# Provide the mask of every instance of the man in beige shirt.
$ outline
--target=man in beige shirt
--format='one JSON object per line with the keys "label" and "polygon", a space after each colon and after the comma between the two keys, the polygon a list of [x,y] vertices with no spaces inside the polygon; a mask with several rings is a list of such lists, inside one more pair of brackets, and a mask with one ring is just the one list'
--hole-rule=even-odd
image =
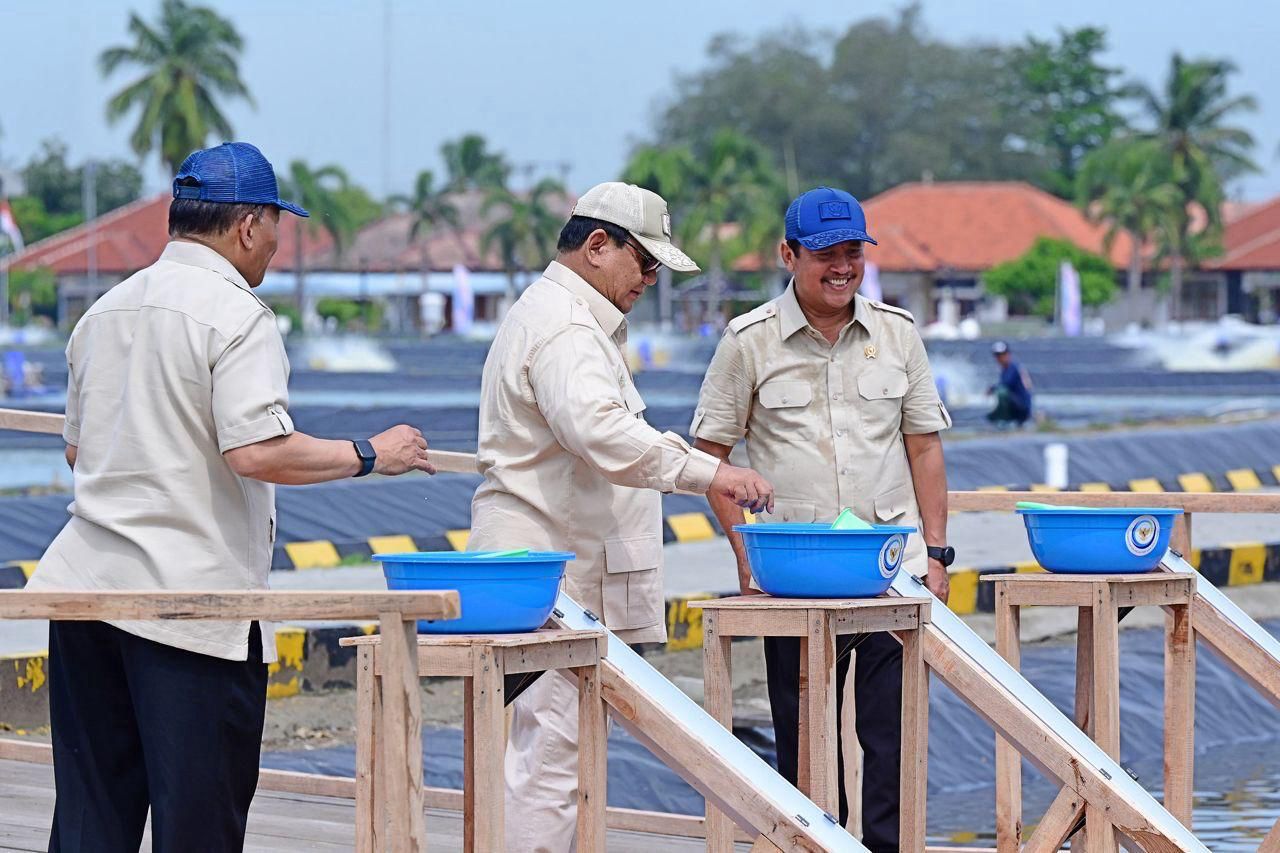
{"label": "man in beige shirt", "polygon": [[[652,192],[619,182],[594,187],[580,198],[559,238],[557,258],[513,306],[499,329],[485,363],[481,394],[478,459],[484,481],[473,498],[470,550],[521,548],[575,552],[567,570],[563,590],[628,643],[664,641],[661,493],[678,490],[719,495],[734,506],[770,509],[772,487],[756,474],[693,449],[678,435],[655,431],[643,419],[644,404],[633,383],[624,352],[628,313],[664,264],[677,271],[697,271],[697,265],[670,243],[671,228],[665,200]],[[506,852],[565,853],[573,843],[577,793],[577,688],[558,675],[547,673],[516,699],[506,760]]]}
{"label": "man in beige shirt", "polygon": [[[33,590],[265,590],[275,535],[274,483],[305,484],[376,473],[433,472],[421,432],[403,424],[365,441],[320,440],[296,431],[288,413],[288,363],[273,312],[253,293],[276,250],[280,210],[307,217],[307,212],[280,199],[273,169],[258,149],[245,143],[230,143],[188,156],[175,181],[168,226],[172,239],[159,260],[106,292],[78,322],[67,345],[66,457],[75,474],[71,519],[46,551],[27,587]],[[50,851],[138,851],[149,809],[155,851],[240,850],[257,777],[266,695],[267,663],[276,659],[271,625],[245,622],[54,622],[50,624],[49,688],[56,795]]]}
{"label": "man in beige shirt", "polygon": [[[863,244],[872,242],[862,210],[853,195],[822,187],[797,197],[786,214],[786,239],[778,250],[793,278],[783,295],[731,321],[709,366],[690,431],[697,447],[723,459],[744,436],[749,462],[776,486],[775,510],[761,520],[789,522],[832,522],[845,506],[867,521],[915,526],[920,533],[909,537],[903,564],[907,570],[926,577],[927,586],[945,602],[948,590],[946,567],[955,555],[946,545],[946,478],[939,432],[951,423],[934,385],[922,340],[908,312],[856,295],[864,272]],[[840,637],[837,700],[841,703],[852,647],[858,645],[855,668],[856,726],[865,757],[862,819],[865,845],[875,853],[897,850],[900,743],[901,647],[889,634]],[[797,770],[799,643],[797,638],[765,638],[766,665],[780,772],[794,784]],[[740,535],[731,528],[742,521],[742,511],[712,493],[707,496],[735,551],[742,594],[755,592]],[[847,821],[848,807],[841,773],[840,820]]]}

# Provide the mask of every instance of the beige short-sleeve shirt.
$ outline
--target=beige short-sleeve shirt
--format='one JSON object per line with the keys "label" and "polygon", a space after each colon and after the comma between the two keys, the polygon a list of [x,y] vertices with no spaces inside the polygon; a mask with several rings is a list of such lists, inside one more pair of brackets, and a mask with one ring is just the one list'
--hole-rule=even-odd
{"label": "beige short-sleeve shirt", "polygon": [[577,558],[567,566],[564,590],[628,642],[659,642],[666,638],[662,573],[662,525],[660,492],[706,492],[719,463],[713,456],[694,449],[675,433],[657,431],[643,420],[645,405],[634,384],[624,353],[627,327],[624,315],[580,276],[554,261],[514,304],[497,332],[484,365],[479,416],[478,465],[485,479],[474,495],[469,550],[522,548],[573,551]]}
{"label": "beige short-sleeve shirt", "polygon": [[[29,589],[116,590],[245,590],[266,589],[275,535],[274,485],[238,476],[222,457],[223,451],[293,432],[287,409],[289,365],[274,316],[231,263],[207,246],[174,240],[155,263],[106,292],[77,323],[66,348],[69,372],[64,439],[77,448],[71,518],[47,550],[28,584]],[[126,631],[157,642],[229,660],[246,660],[250,622],[120,622],[111,623]],[[263,622],[264,661],[275,661],[274,632]]]}
{"label": "beige short-sleeve shirt", "polygon": [[[745,437],[750,465],[775,486],[775,513],[759,516],[763,520],[798,522],[832,522],[844,506],[868,521],[919,526],[919,513],[902,435],[933,433],[951,426],[951,418],[937,395],[923,343],[909,312],[855,295],[854,316],[833,345],[808,323],[796,299],[793,282],[781,296],[731,321],[708,368],[690,430],[692,436],[732,447]],[[920,574],[926,570],[923,537],[910,536],[906,559],[908,568]]]}

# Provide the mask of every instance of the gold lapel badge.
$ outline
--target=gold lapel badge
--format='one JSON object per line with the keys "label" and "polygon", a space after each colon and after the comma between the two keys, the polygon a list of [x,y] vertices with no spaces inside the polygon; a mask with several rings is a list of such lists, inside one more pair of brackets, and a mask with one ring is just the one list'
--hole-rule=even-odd
{"label": "gold lapel badge", "polygon": [[868,359],[873,359],[877,357],[877,352],[876,348],[873,344],[869,344],[864,347],[864,357]]}

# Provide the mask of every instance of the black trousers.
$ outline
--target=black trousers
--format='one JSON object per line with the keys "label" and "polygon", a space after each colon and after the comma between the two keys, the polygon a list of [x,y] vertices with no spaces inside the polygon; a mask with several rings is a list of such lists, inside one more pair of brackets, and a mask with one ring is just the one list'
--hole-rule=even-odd
{"label": "black trousers", "polygon": [[[896,853],[899,845],[899,811],[901,732],[902,646],[888,633],[879,632],[862,635],[845,635],[837,637],[837,721],[842,716],[844,687],[850,666],[850,649],[857,647],[853,689],[857,708],[855,730],[864,753],[862,800],[863,844],[874,853]],[[796,637],[765,637],[764,646],[769,695],[774,726],[779,772],[794,785],[797,780],[799,713],[800,639]],[[847,822],[849,811],[844,774],[839,772],[839,819],[842,826]],[[843,750],[842,740],[838,737],[838,750]]]}
{"label": "black trousers", "polygon": [[267,666],[263,665],[260,628],[253,622],[247,662],[226,661],[149,641],[100,622],[50,622],[49,686],[56,797],[49,853],[138,853],[150,807],[154,853],[229,853],[242,850],[248,811],[257,783],[266,698]]}

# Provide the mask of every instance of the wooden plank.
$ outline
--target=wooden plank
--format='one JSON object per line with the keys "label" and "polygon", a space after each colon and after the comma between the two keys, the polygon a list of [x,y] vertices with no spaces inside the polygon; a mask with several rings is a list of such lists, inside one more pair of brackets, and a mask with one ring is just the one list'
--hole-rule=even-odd
{"label": "wooden plank", "polygon": [[410,652],[416,648],[416,621],[404,619],[398,611],[380,614],[382,642],[380,647],[384,670],[382,680],[382,781],[386,782],[383,800],[386,816],[385,849],[393,853],[421,853],[425,848],[420,691],[415,658]]}
{"label": "wooden plank", "polygon": [[[1002,853],[1017,853],[1021,844],[1022,816],[1021,756],[1009,741],[996,735],[996,849]],[[995,588],[996,650],[1014,669],[1020,669],[1020,607],[1010,602],[1008,596],[1009,587],[998,583]]]}
{"label": "wooden plank", "polygon": [[[419,646],[440,647],[459,647],[469,649],[477,644],[506,649],[528,646],[539,646],[549,643],[578,641],[586,637],[604,637],[603,631],[585,631],[557,628],[545,628],[531,632],[508,634],[419,634],[417,642]],[[363,645],[376,645],[379,641],[376,634],[362,634],[339,639],[340,646],[357,647]]]}
{"label": "wooden plank", "polygon": [[781,853],[781,849],[766,837],[762,835],[757,838],[751,847],[749,853]]}
{"label": "wooden plank", "polygon": [[476,777],[475,751],[472,747],[475,741],[474,717],[475,689],[473,676],[469,674],[462,679],[463,689],[463,780],[461,809],[463,814],[463,851],[475,851]]}
{"label": "wooden plank", "polygon": [[798,787],[817,805],[833,816],[838,812],[838,766],[836,700],[836,635],[834,629],[834,613],[817,610],[807,613],[808,632],[801,642],[801,664],[799,696]]}
{"label": "wooden plank", "polygon": [[1210,603],[1197,593],[1192,608],[1194,631],[1199,638],[1205,641],[1209,648],[1263,696],[1280,709],[1280,668],[1267,652],[1244,633],[1238,629]]}
{"label": "wooden plank", "polygon": [[[1091,709],[1094,723],[1093,740],[1112,758],[1118,760],[1120,756],[1118,631],[1118,612],[1109,582],[1100,581],[1092,584],[1094,597],[1093,616],[1093,676]],[[1114,853],[1118,843],[1114,825],[1107,819],[1106,810],[1091,806],[1086,811],[1086,850],[1090,853]]]}
{"label": "wooden plank", "polygon": [[62,435],[65,418],[62,414],[27,411],[14,409],[0,409],[0,429],[47,434]]}
{"label": "wooden plank", "polygon": [[1258,853],[1280,853],[1280,821],[1277,821],[1261,844],[1258,849]]}
{"label": "wooden plank", "polygon": [[474,813],[465,816],[468,824],[474,823],[474,845],[464,848],[470,853],[485,853],[502,850],[505,846],[504,777],[503,758],[505,742],[504,690],[504,671],[501,653],[490,647],[478,646],[473,650],[472,699],[470,706],[472,742],[466,746],[472,760],[472,784],[474,792]]}
{"label": "wooden plank", "polygon": [[[1117,607],[1160,606],[1183,604],[1189,604],[1194,593],[1194,577],[1180,576],[1167,584],[1153,583],[1137,585],[1112,584],[1112,599]],[[1164,573],[1158,573],[1157,576],[1169,576]]]}
{"label": "wooden plank", "polygon": [[457,593],[453,591],[380,592],[346,591],[265,590],[235,591],[143,591],[37,592],[22,590],[0,590],[0,619],[105,620],[228,620],[259,619],[278,621],[376,618],[383,612],[397,612],[418,619],[453,619],[460,613]]}
{"label": "wooden plank", "polygon": [[374,742],[380,711],[379,695],[380,689],[373,670],[373,647],[365,646],[357,651],[355,779],[355,823],[356,853],[374,853],[378,850],[374,811],[376,783],[375,779],[376,757]]}
{"label": "wooden plank", "polygon": [[600,683],[599,658],[592,666],[578,667],[575,671],[579,683],[578,764],[578,797],[576,850],[582,853],[604,853],[606,846],[607,758],[607,714]]}
{"label": "wooden plank", "polygon": [[[708,714],[728,730],[732,731],[733,708],[732,701],[732,683],[731,636],[721,636],[719,629],[719,620],[722,613],[715,609],[705,609],[702,616],[703,641],[704,707]],[[706,806],[707,853],[731,853],[733,846],[733,822],[708,799]]]}
{"label": "wooden plank", "polygon": [[1187,512],[1230,513],[1280,513],[1280,494],[1197,493],[1066,492],[1048,493],[1025,492],[949,492],[948,509],[955,511],[1013,511],[1018,501],[1032,501],[1054,505],[1096,507],[1167,507],[1180,508]]}
{"label": "wooden plank", "polygon": [[1074,707],[1074,718],[1077,726],[1093,740],[1094,734],[1094,716],[1092,708],[1094,629],[1093,608],[1083,607],[1078,610]]}
{"label": "wooden plank", "polygon": [[1066,842],[1083,816],[1085,808],[1084,800],[1071,788],[1063,788],[1046,811],[1035,829],[1022,849],[1022,853],[1057,853]]}
{"label": "wooden plank", "polygon": [[1164,806],[1189,829],[1192,825],[1193,793],[1195,690],[1196,659],[1195,638],[1192,622],[1191,605],[1172,606],[1166,618],[1164,671]]}
{"label": "wooden plank", "polygon": [[770,611],[774,610],[807,612],[812,611],[891,611],[915,604],[928,603],[928,598],[908,598],[896,596],[887,596],[876,598],[836,598],[830,599],[780,598],[763,595],[729,596],[718,598],[689,600],[688,607],[706,610],[729,611],[733,610]]}
{"label": "wooden plank", "polygon": [[928,670],[925,665],[919,628],[900,632],[896,635],[903,645],[902,722],[900,801],[900,849],[912,853],[921,853],[925,850],[927,821],[926,816],[927,794],[929,682]]}

